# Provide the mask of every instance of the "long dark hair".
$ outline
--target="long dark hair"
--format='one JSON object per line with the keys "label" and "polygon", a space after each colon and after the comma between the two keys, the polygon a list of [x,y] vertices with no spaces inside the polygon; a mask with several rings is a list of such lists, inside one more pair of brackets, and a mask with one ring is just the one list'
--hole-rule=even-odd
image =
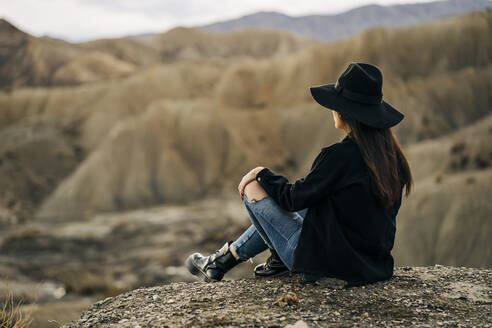
{"label": "long dark hair", "polygon": [[409,165],[398,141],[390,128],[376,128],[369,126],[351,118],[339,112],[342,122],[351,130],[348,134],[358,145],[370,173],[372,190],[380,202],[385,207],[393,206],[396,201],[399,201],[402,193],[401,188],[405,185],[405,194],[407,198],[413,185],[413,180]]}

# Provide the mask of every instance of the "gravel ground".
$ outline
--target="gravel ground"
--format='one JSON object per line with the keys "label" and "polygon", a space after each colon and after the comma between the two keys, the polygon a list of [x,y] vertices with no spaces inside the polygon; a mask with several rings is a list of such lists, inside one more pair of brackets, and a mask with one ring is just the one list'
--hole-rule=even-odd
{"label": "gravel ground", "polygon": [[395,267],[395,276],[390,280],[360,287],[345,288],[342,281],[327,279],[314,283],[307,283],[296,276],[270,279],[240,279],[209,283],[199,282],[177,282],[155,287],[139,289],[100,301],[90,306],[80,319],[63,327],[213,327],[217,326],[250,327],[370,327],[492,327],[492,270],[450,267],[437,265],[429,267]]}

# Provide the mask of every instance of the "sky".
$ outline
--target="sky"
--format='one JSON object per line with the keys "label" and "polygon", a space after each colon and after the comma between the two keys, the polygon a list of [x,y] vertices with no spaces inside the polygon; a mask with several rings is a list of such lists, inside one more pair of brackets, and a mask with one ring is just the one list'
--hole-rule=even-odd
{"label": "sky", "polygon": [[74,42],[78,42],[101,38],[126,36],[154,32],[162,32],[177,26],[196,26],[234,18],[260,11],[276,11],[293,16],[298,16],[312,14],[334,14],[368,4],[388,5],[406,3],[427,2],[428,0],[296,0],[0,0],[0,17],[6,19],[21,29],[33,35],[38,36],[46,35]]}

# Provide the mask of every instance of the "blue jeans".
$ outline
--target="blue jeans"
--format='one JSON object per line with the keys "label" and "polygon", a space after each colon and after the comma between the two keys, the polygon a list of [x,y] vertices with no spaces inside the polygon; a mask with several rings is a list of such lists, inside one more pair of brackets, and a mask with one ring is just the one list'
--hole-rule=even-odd
{"label": "blue jeans", "polygon": [[[269,248],[275,249],[282,261],[290,271],[292,269],[294,252],[297,246],[304,218],[307,212],[308,208],[297,211],[290,212],[280,207],[271,196],[267,196],[258,200],[252,198],[249,202],[245,194],[243,201],[251,219],[252,224],[237,240],[232,243],[233,248],[240,259],[245,260],[253,257]],[[301,273],[300,276],[311,281],[320,278],[310,275],[308,276]]]}

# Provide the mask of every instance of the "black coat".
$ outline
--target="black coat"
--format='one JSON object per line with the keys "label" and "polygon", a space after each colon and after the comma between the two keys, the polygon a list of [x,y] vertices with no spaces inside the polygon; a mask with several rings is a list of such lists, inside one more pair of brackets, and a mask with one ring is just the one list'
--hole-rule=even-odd
{"label": "black coat", "polygon": [[303,224],[298,245],[294,254],[293,272],[303,272],[346,280],[351,285],[359,285],[392,278],[394,262],[391,252],[394,242],[396,227],[396,216],[401,204],[401,198],[393,207],[386,209],[380,206],[370,188],[369,172],[356,142],[347,135],[343,140],[323,148],[313,162],[310,172],[303,178],[299,179],[292,184],[283,176],[274,173],[267,167],[257,173],[256,179],[268,194],[283,208],[289,211],[295,211],[308,208]]}

